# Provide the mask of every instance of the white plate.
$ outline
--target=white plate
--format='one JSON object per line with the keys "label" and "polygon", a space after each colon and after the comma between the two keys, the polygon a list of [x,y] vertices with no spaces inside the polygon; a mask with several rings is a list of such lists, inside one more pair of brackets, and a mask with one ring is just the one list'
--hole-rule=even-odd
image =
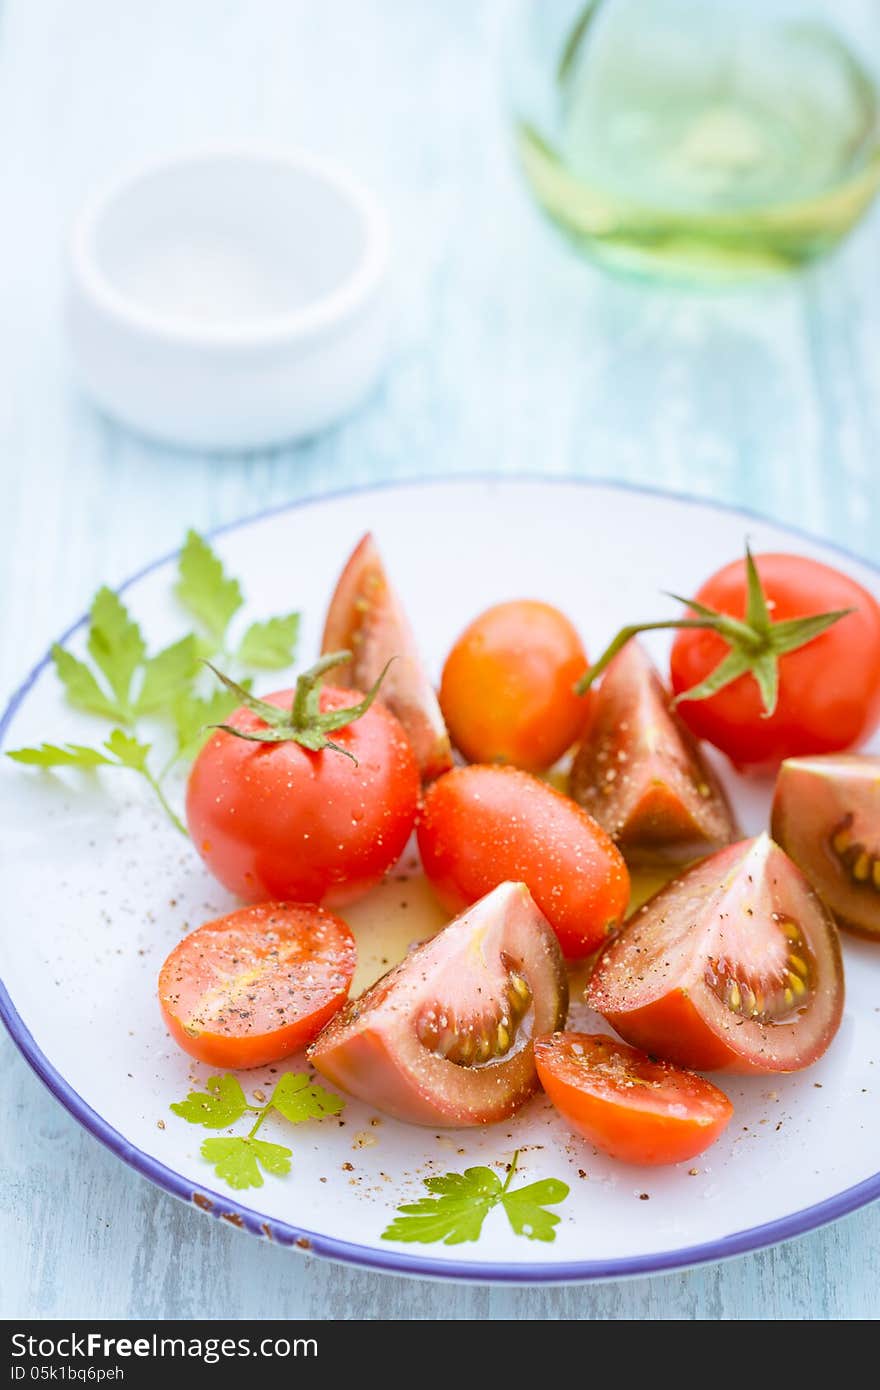
{"label": "white plate", "polygon": [[[533,1282],[587,1279],[656,1271],[731,1255],[806,1231],[879,1196],[880,949],[849,938],[845,941],[848,994],[844,1024],[828,1055],[804,1075],[724,1080],[737,1112],[727,1134],[702,1160],[670,1169],[635,1169],[609,1161],[569,1134],[542,1096],[511,1121],[482,1131],[435,1132],[401,1125],[351,1100],[343,1118],[262,1132],[294,1148],[293,1172],[233,1199],[198,1153],[205,1132],[170,1115],[168,1105],[211,1070],[191,1063],[168,1040],[158,1015],[154,982],[163,957],[184,931],[228,908],[230,899],[127,775],[106,775],[102,781],[30,772],[4,760],[0,776],[3,858],[0,893],[5,909],[1,1011],[15,1042],[62,1103],[114,1152],[170,1192],[257,1234],[365,1266],[436,1276]],[[627,618],[660,616],[668,604],[657,591],[691,592],[719,563],[740,553],[747,532],[756,548],[794,549],[840,565],[878,594],[879,574],[861,561],[751,516],[683,498],[578,482],[473,480],[373,489],[295,506],[230,527],[217,538],[218,550],[244,584],[254,614],[276,611],[279,592],[304,610],[303,661],[316,651],[324,608],[341,562],[365,528],[375,530],[434,673],[457,632],[481,607],[512,595],[538,596],[558,604],[578,623],[593,654]],[[523,1181],[555,1176],[571,1184],[553,1245],[514,1237],[501,1211],[490,1213],[479,1242],[451,1247],[400,1245],[380,1239],[398,1203],[423,1195],[422,1177],[479,1163],[504,1163],[519,1146]],[[349,913],[364,952],[363,971],[378,972],[380,956],[440,923],[428,889],[418,878],[392,882]],[[92,742],[102,726],[65,706],[52,670],[43,662],[15,695],[0,726],[4,747],[45,739]],[[170,596],[173,558],[158,563],[126,584],[126,599],[154,645],[184,630]],[[723,774],[748,832],[766,824],[770,787],[735,777],[725,763]],[[81,623],[64,639],[77,652],[85,637]],[[259,1085],[268,1073],[248,1073],[245,1085]]]}

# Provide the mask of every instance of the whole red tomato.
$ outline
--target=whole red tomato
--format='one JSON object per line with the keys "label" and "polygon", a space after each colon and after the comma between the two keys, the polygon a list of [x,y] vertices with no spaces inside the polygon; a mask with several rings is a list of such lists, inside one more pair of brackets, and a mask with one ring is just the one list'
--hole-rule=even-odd
{"label": "whole red tomato", "polygon": [[[399,721],[377,702],[353,722],[331,732],[334,745],[313,752],[296,741],[256,742],[222,730],[214,733],[193,764],[188,784],[186,814],[193,843],[211,872],[232,892],[250,901],[267,899],[336,904],[352,901],[373,887],[400,855],[414,826],[420,783],[415,756]],[[320,691],[320,715],[352,706],[361,696],[329,685]],[[228,724],[247,736],[267,730],[267,724],[256,711],[242,706],[229,717]],[[290,710],[295,691],[285,690],[267,696],[265,704]]]}
{"label": "whole red tomato", "polygon": [[[788,757],[838,751],[862,743],[880,722],[880,605],[858,582],[830,567],[808,557],[771,553],[755,557],[772,625],[836,609],[854,610],[809,642],[778,657],[778,698],[774,712],[767,716],[755,675],[746,673],[706,700],[681,700],[677,710],[693,732],[723,750],[738,765],[772,764]],[[673,690],[679,695],[703,681],[727,655],[731,647],[712,630],[686,629],[676,635],[669,665]],[[704,584],[695,597],[699,602],[739,619],[747,613],[747,564],[740,559],[722,568]]]}

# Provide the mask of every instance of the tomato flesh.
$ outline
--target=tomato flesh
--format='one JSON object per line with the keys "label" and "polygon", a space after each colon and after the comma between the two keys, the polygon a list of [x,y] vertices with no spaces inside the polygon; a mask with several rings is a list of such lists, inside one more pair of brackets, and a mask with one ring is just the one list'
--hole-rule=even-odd
{"label": "tomato flesh", "polygon": [[840,1024],[844,995],[842,963],[835,924],[799,869],[767,835],[725,848],[689,870],[642,906],[601,955],[587,987],[586,1001],[607,1019],[627,1042],[684,1067],[758,1073],[797,1070],[811,1064],[827,1049]]}
{"label": "tomato flesh", "polygon": [[159,1004],[168,1029],[181,1047],[196,1059],[219,1067],[248,1068],[279,1060],[309,1044],[347,998],[356,963],[356,948],[352,934],[343,920],[312,904],[266,903],[247,907],[203,925],[183,939],[168,956],[159,975]]}
{"label": "tomato flesh", "polygon": [[[251,901],[270,899],[343,904],[361,896],[378,883],[400,855],[413,829],[420,787],[416,759],[400,724],[389,711],[375,703],[359,720],[333,733],[333,739],[358,761],[329,748],[314,753],[291,741],[277,744],[252,742],[220,730],[204,746],[190,771],[185,812],[194,845],[211,872],[235,895]],[[320,692],[321,711],[349,707],[361,697],[357,693],[327,686]],[[257,714],[240,707],[226,722],[248,733],[265,726]],[[288,690],[265,697],[268,703],[289,708],[294,694]]]}
{"label": "tomato flesh", "polygon": [[775,838],[803,871],[840,926],[863,935],[880,938],[880,756],[839,755],[811,758],[790,759],[782,764],[777,780],[772,813],[772,829]]}
{"label": "tomato flesh", "polygon": [[510,1116],[537,1088],[532,1037],[562,1025],[568,1007],[568,980],[556,938],[522,883],[504,883],[415,950],[331,1022],[310,1049],[310,1061],[333,1083],[399,1119],[430,1126],[470,1126],[490,1123]]}
{"label": "tomato flesh", "polygon": [[539,1078],[552,1103],[573,1129],[601,1151],[627,1163],[642,1165],[674,1164],[693,1158],[715,1142],[732,1118],[733,1106],[722,1091],[704,1078],[657,1060],[609,1036],[564,1032],[535,1040],[535,1057]]}
{"label": "tomato flesh", "polygon": [[569,779],[569,794],[608,831],[631,864],[685,863],[735,840],[739,833],[723,788],[692,736],[671,707],[671,699],[650,659],[636,640],[631,641],[613,658],[602,679],[589,732],[574,760]]}
{"label": "tomato flesh", "polygon": [[549,604],[533,600],[516,600],[495,605],[476,618],[459,637],[446,659],[441,680],[440,702],[453,742],[468,761],[480,763],[505,762],[532,772],[542,772],[558,760],[576,740],[590,714],[591,698],[576,695],[573,687],[589,663],[577,632],[566,616]]}
{"label": "tomato flesh", "polygon": [[337,681],[368,691],[393,657],[384,679],[379,699],[396,715],[410,739],[424,780],[431,780],[452,766],[449,738],[434,689],[427,677],[408,618],[392,585],[372,535],[367,533],[352,553],[338,581],[328,609],[322,641],[322,653],[349,650],[353,652],[352,662],[336,672]]}
{"label": "tomato flesh", "polygon": [[418,826],[418,842],[425,871],[440,900],[450,911],[458,911],[504,880],[523,881],[555,931],[566,956],[576,958],[590,954],[619,923],[629,900],[629,876],[620,852],[600,826],[568,798],[524,771],[508,767],[474,765],[453,770],[431,786],[425,796]]}
{"label": "tomato flesh", "polygon": [[[840,609],[854,610],[810,643],[779,658],[779,689],[775,712],[767,718],[755,678],[748,673],[706,700],[680,702],[677,710],[694,734],[718,746],[739,766],[774,764],[788,757],[839,751],[864,741],[880,722],[880,606],[872,595],[853,579],[811,558],[782,554],[765,554],[754,557],[774,622]],[[715,632],[683,629],[675,637],[670,660],[671,685],[677,696],[702,681],[728,653],[729,648]],[[740,560],[721,568],[695,595],[699,602],[741,619],[746,612],[746,565]]]}

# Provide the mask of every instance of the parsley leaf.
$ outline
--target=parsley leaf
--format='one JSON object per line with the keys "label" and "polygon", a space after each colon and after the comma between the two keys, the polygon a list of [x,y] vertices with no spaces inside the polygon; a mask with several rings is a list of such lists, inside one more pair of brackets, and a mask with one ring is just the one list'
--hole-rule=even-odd
{"label": "parsley leaf", "polygon": [[171,1104],[170,1110],[189,1122],[202,1125],[208,1128],[225,1128],[239,1119],[250,1107],[240,1084],[235,1076],[228,1074],[208,1078],[206,1092],[190,1091],[184,1101]]}
{"label": "parsley leaf", "polygon": [[295,656],[300,620],[300,615],[294,612],[282,617],[276,617],[260,622],[254,622],[245,632],[237,652],[238,659],[246,666],[272,670],[284,669],[292,664]]}
{"label": "parsley leaf", "polygon": [[510,1185],[517,1166],[518,1152],[513,1156],[504,1185],[491,1169],[484,1167],[467,1168],[463,1174],[452,1173],[425,1179],[424,1184],[430,1195],[398,1207],[398,1215],[382,1234],[382,1239],[425,1244],[440,1242],[451,1245],[478,1240],[486,1217],[496,1205],[503,1205],[514,1234],[544,1241],[553,1241],[560,1217],[543,1209],[548,1205],[555,1205],[567,1198],[569,1187],[557,1179],[543,1180],[512,1191]]}
{"label": "parsley leaf", "polygon": [[262,1186],[264,1181],[261,1168],[270,1174],[283,1176],[289,1173],[292,1151],[286,1147],[249,1137],[209,1138],[204,1141],[200,1151],[203,1157],[214,1166],[216,1175],[236,1190]]}
{"label": "parsley leaf", "polygon": [[[186,691],[174,702],[172,709],[176,735],[176,749],[174,762],[195,753],[211,731],[211,726],[224,722],[240,702],[235,694],[221,686],[205,697]],[[245,688],[250,687],[251,682],[242,682]]]}
{"label": "parsley leaf", "polygon": [[121,599],[105,585],[95,595],[91,608],[88,651],[107,681],[121,709],[127,712],[130,708],[130,693],[132,678],[146,655],[146,648],[139,626],[131,617]]}
{"label": "parsley leaf", "polygon": [[64,687],[67,700],[77,708],[115,721],[124,718],[125,713],[113,699],[103,691],[91,669],[65,649],[55,643],[51,653],[56,672]]}
{"label": "parsley leaf", "polygon": [[136,738],[117,728],[113,730],[103,745],[114,757],[119,765],[146,774],[147,768],[147,759],[152,746],[139,742]]}
{"label": "parsley leaf", "polygon": [[310,1084],[307,1073],[285,1073],[278,1081],[268,1104],[294,1124],[308,1119],[337,1114],[343,1110],[344,1102],[341,1097],[315,1084]]}
{"label": "parsley leaf", "polygon": [[178,578],[174,591],[179,600],[202,625],[215,644],[222,647],[229,623],[244,601],[239,581],[227,575],[221,561],[205,539],[192,529],[188,533],[179,557]]}
{"label": "parsley leaf", "polygon": [[197,639],[193,633],[188,635],[165,648],[145,662],[143,682],[137,699],[135,712],[139,715],[161,713],[166,711],[179,696],[188,692],[200,668]]}
{"label": "parsley leaf", "polygon": [[18,763],[48,768],[66,766],[88,769],[110,764],[110,760],[97,749],[75,744],[55,745],[43,742],[37,747],[28,747],[8,752],[7,756]]}

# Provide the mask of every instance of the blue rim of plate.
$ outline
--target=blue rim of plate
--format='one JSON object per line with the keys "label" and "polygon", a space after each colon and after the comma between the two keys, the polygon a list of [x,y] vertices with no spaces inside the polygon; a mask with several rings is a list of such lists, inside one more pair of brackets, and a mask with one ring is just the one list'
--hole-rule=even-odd
{"label": "blue rim of plate", "polygon": [[[197,1186],[130,1143],[88,1104],[46,1058],[19,1014],[0,979],[0,1015],[13,1042],[40,1079],[76,1120],[120,1159],[170,1194],[253,1234],[329,1259],[380,1272],[454,1280],[514,1284],[576,1283],[664,1273],[749,1253],[805,1234],[880,1199],[880,1172],[818,1203],[780,1218],[698,1245],[663,1252],[612,1259],[525,1264],[444,1260],[350,1243],[268,1217],[210,1188]],[[689,494],[607,478],[482,473],[412,479],[390,480],[328,492],[264,509],[253,515],[212,529],[208,534],[213,537],[259,523],[274,516],[361,494],[420,487],[555,485],[612,489],[707,508],[770,526],[856,562],[880,576],[880,567],[838,544],[743,507]],[[33,686],[52,661],[48,651],[11,697],[0,720],[0,748],[12,720]],[[147,564],[117,587],[121,593],[176,557],[176,549]],[[89,620],[85,613],[56,640],[63,645]]]}

